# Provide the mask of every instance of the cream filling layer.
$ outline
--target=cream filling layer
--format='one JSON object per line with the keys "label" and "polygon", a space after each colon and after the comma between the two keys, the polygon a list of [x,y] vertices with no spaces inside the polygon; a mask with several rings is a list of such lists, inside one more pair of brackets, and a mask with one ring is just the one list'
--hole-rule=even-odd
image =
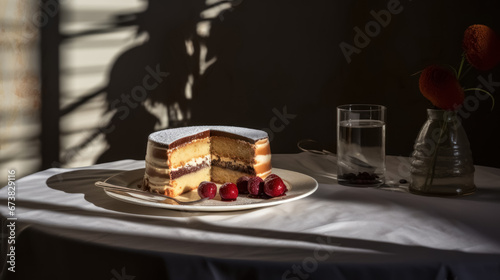
{"label": "cream filling layer", "polygon": [[268,176],[270,175],[272,170],[271,169],[265,172],[256,174],[257,176],[263,178],[263,179]]}
{"label": "cream filling layer", "polygon": [[263,164],[261,163],[266,163],[271,161],[271,154],[266,154],[268,155],[257,155],[255,158],[256,165]]}
{"label": "cream filling layer", "polygon": [[184,164],[184,165],[172,169],[172,171],[177,171],[188,166],[195,166],[200,164],[204,162],[208,162],[210,165],[211,159],[211,155],[209,154],[203,157],[200,157],[192,159]]}
{"label": "cream filling layer", "polygon": [[[271,154],[266,154],[268,155],[259,155],[255,157],[255,161],[253,165],[256,166],[266,163],[270,162],[271,158]],[[223,161],[229,162],[233,162],[242,165],[247,165],[246,163],[240,160],[235,160],[229,157],[220,156],[216,155],[213,155],[214,160],[215,159],[219,159]]]}
{"label": "cream filling layer", "polygon": [[269,144],[269,139],[267,138],[264,140],[265,139],[257,141],[255,144],[257,150],[261,148],[261,147],[268,146]]}

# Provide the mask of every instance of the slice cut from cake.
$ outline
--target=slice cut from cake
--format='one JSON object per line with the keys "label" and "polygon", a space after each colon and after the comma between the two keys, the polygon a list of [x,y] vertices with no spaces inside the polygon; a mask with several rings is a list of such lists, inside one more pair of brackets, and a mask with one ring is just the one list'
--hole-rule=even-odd
{"label": "slice cut from cake", "polygon": [[201,181],[210,181],[218,183],[235,182],[240,176],[258,176],[264,178],[271,173],[271,154],[268,136],[266,132],[259,130],[238,127],[224,126],[196,126],[163,130],[151,134],[148,139],[146,158],[146,168],[143,183],[143,188],[153,192],[163,193],[169,196],[175,196],[197,188]]}

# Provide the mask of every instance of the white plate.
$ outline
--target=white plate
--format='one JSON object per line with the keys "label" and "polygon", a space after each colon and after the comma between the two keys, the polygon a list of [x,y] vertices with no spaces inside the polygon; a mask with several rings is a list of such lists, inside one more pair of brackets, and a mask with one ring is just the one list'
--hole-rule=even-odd
{"label": "white plate", "polygon": [[[145,199],[145,197],[134,193],[121,194],[104,190],[106,194],[115,199],[130,203],[152,207],[186,211],[207,211],[211,212],[243,210],[271,206],[294,201],[308,196],[315,192],[318,187],[317,181],[311,177],[300,173],[282,169],[274,168],[271,171],[281,177],[287,186],[288,190],[285,196],[267,199],[251,198],[246,195],[239,195],[237,200],[233,201],[221,201],[219,194],[213,199],[204,201],[198,204],[188,205],[181,205],[169,200],[160,200],[157,202]],[[106,182],[124,187],[137,188],[141,184],[144,173],[144,168],[120,173],[107,179]],[[177,196],[176,199],[189,201],[200,199],[196,190]]]}

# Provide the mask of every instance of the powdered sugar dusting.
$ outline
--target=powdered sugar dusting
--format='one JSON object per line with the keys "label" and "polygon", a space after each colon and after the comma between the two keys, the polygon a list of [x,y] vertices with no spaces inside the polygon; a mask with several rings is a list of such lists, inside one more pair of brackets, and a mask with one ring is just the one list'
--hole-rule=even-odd
{"label": "powdered sugar dusting", "polygon": [[187,137],[208,131],[217,131],[234,134],[247,138],[254,142],[268,137],[267,133],[261,130],[252,129],[240,127],[228,126],[192,126],[190,127],[186,127],[169,129],[158,131],[153,133],[149,135],[149,140],[160,144],[169,145],[173,142],[183,138]]}

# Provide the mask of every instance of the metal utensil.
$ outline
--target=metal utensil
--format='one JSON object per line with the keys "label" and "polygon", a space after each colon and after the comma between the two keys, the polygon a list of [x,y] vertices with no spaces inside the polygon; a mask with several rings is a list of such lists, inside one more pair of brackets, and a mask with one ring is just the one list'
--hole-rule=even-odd
{"label": "metal utensil", "polygon": [[[297,147],[302,151],[316,154],[325,155],[336,157],[336,154],[333,153],[325,149],[322,144],[321,144],[317,141],[310,139],[304,139],[302,140],[301,140],[297,143]],[[375,169],[373,166],[366,162],[350,155],[345,156],[348,158],[350,163],[354,165],[356,165],[366,169]],[[352,169],[352,167],[346,166],[348,167]]]}
{"label": "metal utensil", "polygon": [[174,201],[181,205],[187,205],[199,203],[208,199],[209,198],[202,198],[197,200],[189,201],[184,201],[168,196],[162,194],[152,193],[143,190],[130,188],[111,184],[106,182],[98,181],[95,184],[95,186],[111,191],[116,192],[120,192],[140,194],[149,198],[154,198],[155,201],[160,202],[165,199],[169,199]]}

